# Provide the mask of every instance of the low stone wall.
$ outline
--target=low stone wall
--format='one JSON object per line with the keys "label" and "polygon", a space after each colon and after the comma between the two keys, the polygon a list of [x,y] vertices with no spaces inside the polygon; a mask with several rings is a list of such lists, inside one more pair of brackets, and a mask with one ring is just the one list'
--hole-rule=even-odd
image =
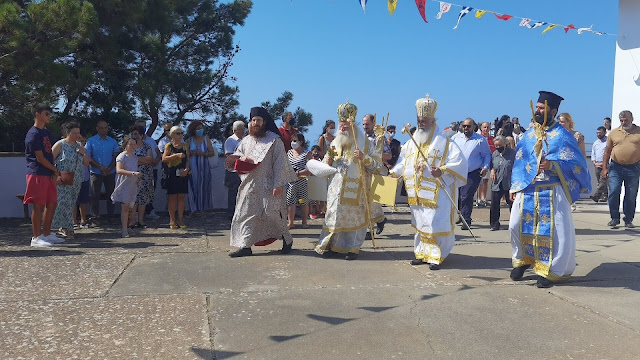
{"label": "low stone wall", "polygon": [[[19,199],[15,196],[19,194],[24,194],[26,186],[26,178],[25,174],[26,164],[24,153],[0,153],[0,168],[2,189],[0,193],[0,218],[15,217],[23,217],[23,206]],[[214,209],[226,209],[227,205],[227,189],[224,185],[224,159],[220,158],[217,166],[211,169],[212,175],[212,205]],[[162,189],[158,183],[154,205],[158,211],[166,211],[167,205],[167,201],[166,190]],[[101,212],[106,212],[106,202],[101,200]],[[118,211],[118,205],[115,210]]]}

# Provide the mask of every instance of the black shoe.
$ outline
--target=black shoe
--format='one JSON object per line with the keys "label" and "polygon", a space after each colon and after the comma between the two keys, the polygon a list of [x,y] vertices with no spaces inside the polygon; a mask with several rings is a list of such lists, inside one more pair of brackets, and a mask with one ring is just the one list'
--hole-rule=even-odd
{"label": "black shoe", "polygon": [[496,231],[500,230],[500,225],[493,225],[492,227],[491,225],[490,231]]}
{"label": "black shoe", "polygon": [[625,227],[628,228],[635,228],[635,225],[631,222],[625,222]]}
{"label": "black shoe", "polygon": [[460,218],[459,217],[455,223],[457,225],[461,224],[462,223],[462,219]]}
{"label": "black shoe", "polygon": [[607,225],[614,228],[618,225],[620,224],[620,220],[618,219],[612,219]]}
{"label": "black shoe", "polygon": [[549,288],[553,286],[554,284],[553,282],[544,277],[540,276],[537,281],[536,286],[539,288]]}
{"label": "black shoe", "polygon": [[252,251],[251,248],[241,248],[233,252],[230,252],[228,255],[233,258],[237,257],[241,257],[248,256],[252,255]]}
{"label": "black shoe", "polygon": [[369,232],[367,232],[365,238],[365,240],[372,240],[371,233]]}
{"label": "black shoe", "polygon": [[524,274],[525,270],[529,268],[531,266],[529,265],[525,265],[523,266],[517,267],[511,270],[510,278],[514,281],[518,281],[521,280]]}
{"label": "black shoe", "polygon": [[387,221],[387,220],[386,216],[383,220],[377,223],[376,224],[377,228],[376,231],[376,235],[377,235],[381,234],[384,229],[384,227]]}
{"label": "black shoe", "polygon": [[410,264],[415,266],[424,264],[423,260],[421,259],[413,259],[410,263]]}
{"label": "black shoe", "polygon": [[292,249],[293,241],[292,242],[288,244],[285,242],[283,242],[283,246],[281,250],[281,253],[284,254],[288,254],[290,253]]}
{"label": "black shoe", "polygon": [[469,230],[470,225],[471,227],[471,222],[467,222],[467,224],[465,224],[463,223],[461,227],[461,230]]}
{"label": "black shoe", "polygon": [[590,197],[593,201],[597,203],[598,201],[599,203],[599,198],[595,196],[590,196]]}
{"label": "black shoe", "polygon": [[357,258],[358,254],[350,252],[345,256],[345,260],[355,260]]}
{"label": "black shoe", "polygon": [[440,269],[440,265],[438,264],[429,264],[429,269],[432,270],[438,270]]}

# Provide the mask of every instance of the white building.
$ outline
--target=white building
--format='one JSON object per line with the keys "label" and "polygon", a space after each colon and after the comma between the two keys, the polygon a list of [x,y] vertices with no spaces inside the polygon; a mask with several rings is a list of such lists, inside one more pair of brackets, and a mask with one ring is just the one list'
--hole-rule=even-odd
{"label": "white building", "polygon": [[[640,23],[637,18],[640,17],[640,1],[634,0],[619,0],[618,35],[615,58],[614,83],[612,109],[612,129],[620,125],[618,116],[621,111],[628,110],[633,113],[635,119],[634,123],[639,124],[640,118]],[[640,210],[640,195],[637,203],[636,210]]]}

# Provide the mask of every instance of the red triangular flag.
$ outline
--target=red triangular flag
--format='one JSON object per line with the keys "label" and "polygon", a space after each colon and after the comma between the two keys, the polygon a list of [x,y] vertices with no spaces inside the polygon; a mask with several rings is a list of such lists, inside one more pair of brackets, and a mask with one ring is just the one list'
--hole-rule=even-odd
{"label": "red triangular flag", "polygon": [[425,13],[426,4],[426,0],[415,0],[416,5],[425,23],[428,23]]}
{"label": "red triangular flag", "polygon": [[505,14],[501,15],[499,15],[496,13],[494,13],[497,19],[504,20],[506,21],[510,20],[513,16]]}
{"label": "red triangular flag", "polygon": [[572,24],[570,24],[564,28],[565,33],[569,33],[567,32],[572,29],[576,29],[574,25]]}

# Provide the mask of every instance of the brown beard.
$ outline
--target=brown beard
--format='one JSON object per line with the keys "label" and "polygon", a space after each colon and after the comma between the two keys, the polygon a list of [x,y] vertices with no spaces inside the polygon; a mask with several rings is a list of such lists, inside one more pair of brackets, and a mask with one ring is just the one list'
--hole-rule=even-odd
{"label": "brown beard", "polygon": [[254,125],[250,125],[249,128],[249,135],[258,138],[264,137],[266,134],[266,126],[264,123],[262,126],[258,127]]}

